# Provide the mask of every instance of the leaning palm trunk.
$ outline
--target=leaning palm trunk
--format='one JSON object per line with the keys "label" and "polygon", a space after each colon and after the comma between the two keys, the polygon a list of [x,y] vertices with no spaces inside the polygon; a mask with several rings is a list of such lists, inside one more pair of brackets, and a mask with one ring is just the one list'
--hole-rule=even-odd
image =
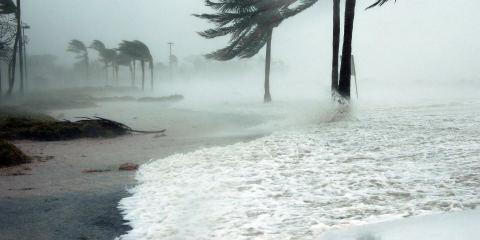
{"label": "leaning palm trunk", "polygon": [[355,14],[355,10],[356,0],[346,0],[345,14],[344,39],[342,54],[342,61],[340,73],[339,90],[339,94],[348,101],[350,99],[351,67],[352,40],[353,34],[353,27]]}
{"label": "leaning palm trunk", "polygon": [[264,91],[265,89],[264,98],[264,102],[267,103],[268,103],[272,101],[270,91],[270,76],[271,56],[271,47],[272,35],[273,29],[270,29],[269,32],[269,37],[267,41],[266,52],[265,72],[265,76]]}
{"label": "leaning palm trunk", "polygon": [[151,88],[153,91],[154,87],[154,71],[153,58],[150,58],[149,62],[149,66],[151,71]]}
{"label": "leaning palm trunk", "polygon": [[131,76],[131,87],[134,87],[134,76],[132,63],[129,63],[129,68]]}
{"label": "leaning palm trunk", "polygon": [[145,74],[145,61],[143,60],[141,60],[142,76],[142,91],[144,91]]}
{"label": "leaning palm trunk", "polygon": [[338,90],[338,68],[339,56],[340,34],[340,0],[333,0],[333,45],[332,66],[332,79],[331,88],[332,94],[336,94]]}
{"label": "leaning palm trunk", "polygon": [[108,86],[109,81],[108,66],[108,65],[105,61],[105,67],[106,81],[106,86]]}

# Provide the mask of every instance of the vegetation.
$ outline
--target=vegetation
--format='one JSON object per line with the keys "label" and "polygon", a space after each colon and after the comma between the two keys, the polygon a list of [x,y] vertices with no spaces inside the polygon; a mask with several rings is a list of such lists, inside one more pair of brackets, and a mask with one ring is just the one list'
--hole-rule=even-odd
{"label": "vegetation", "polygon": [[[133,64],[133,71],[135,77],[135,71],[136,61],[140,61],[141,66],[142,70],[142,91],[145,87],[145,63],[148,61],[151,72],[151,89],[155,88],[153,80],[154,70],[153,58],[148,47],[142,42],[137,40],[135,41],[127,41],[123,40],[120,44],[118,49],[121,55],[128,56],[132,60]],[[133,77],[133,81],[136,80]]]}
{"label": "vegetation", "polygon": [[10,143],[4,140],[0,139],[0,167],[7,167],[14,166],[30,162],[30,158],[27,156],[20,150],[17,147]]}
{"label": "vegetation", "polygon": [[76,58],[83,62],[85,66],[86,78],[87,80],[89,77],[89,58],[88,51],[86,45],[82,42],[78,40],[73,40],[69,43],[67,51],[77,54]]}
{"label": "vegetation", "polygon": [[[236,1],[226,0],[221,0],[215,1],[206,0],[206,5],[215,10],[216,14],[195,14],[194,16],[207,20],[215,24],[215,27],[199,33],[202,36],[208,39],[224,36],[231,35],[230,41],[227,47],[218,50],[207,55],[205,57],[221,61],[226,61],[237,57],[242,58],[249,58],[255,55],[266,45],[265,78],[264,87],[265,91],[264,98],[264,102],[271,102],[270,82],[271,44],[273,29],[279,26],[284,20],[297,14],[308,8],[314,4],[317,0],[292,0],[258,1],[240,0]],[[292,4],[299,2],[296,7],[290,8]]]}
{"label": "vegetation", "polygon": [[104,137],[109,138],[127,134],[131,129],[124,125],[113,121],[101,118],[89,119],[84,119],[75,122],[67,121],[59,121],[46,118],[42,119],[25,117],[5,117],[0,120],[0,138],[13,140],[24,139],[45,141],[66,140],[80,138],[95,138]]}

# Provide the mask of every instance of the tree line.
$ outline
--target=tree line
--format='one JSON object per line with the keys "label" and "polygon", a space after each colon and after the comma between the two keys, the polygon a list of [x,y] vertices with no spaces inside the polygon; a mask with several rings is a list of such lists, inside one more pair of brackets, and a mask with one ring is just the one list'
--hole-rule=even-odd
{"label": "tree line", "polygon": [[[264,93],[264,102],[268,103],[272,100],[270,90],[271,44],[274,30],[285,20],[295,16],[316,4],[319,0],[205,0],[205,5],[214,10],[214,14],[194,14],[194,16],[207,20],[216,26],[198,34],[208,39],[224,36],[230,36],[230,40],[227,46],[206,55],[205,57],[221,61],[226,61],[235,58],[249,58],[255,55],[266,45]],[[340,73],[338,69],[340,41],[340,0],[333,0],[333,31],[331,88],[333,98],[342,102],[350,100],[351,65],[352,47],[356,0],[345,0],[345,9],[343,43]],[[367,9],[385,4],[388,0],[375,0]]]}
{"label": "tree line", "polygon": [[151,74],[151,89],[154,89],[154,67],[153,58],[147,45],[142,42],[137,40],[133,41],[122,41],[117,48],[107,48],[103,42],[99,40],[94,40],[89,47],[79,40],[74,39],[69,42],[67,51],[77,54],[76,58],[82,62],[85,67],[86,80],[89,78],[89,68],[90,62],[88,50],[89,48],[98,52],[99,60],[104,64],[104,68],[106,81],[106,85],[108,85],[109,79],[109,67],[112,71],[112,79],[116,80],[118,86],[118,73],[121,66],[129,67],[131,78],[131,83],[132,87],[135,86],[136,76],[136,62],[139,61],[142,73],[142,90],[145,90],[145,64],[148,63]]}

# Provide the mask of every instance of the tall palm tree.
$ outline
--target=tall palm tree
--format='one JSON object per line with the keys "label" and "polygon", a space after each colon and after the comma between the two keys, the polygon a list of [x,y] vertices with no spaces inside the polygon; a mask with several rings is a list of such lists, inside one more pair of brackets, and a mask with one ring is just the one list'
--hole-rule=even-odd
{"label": "tall palm tree", "polygon": [[[13,50],[11,46],[16,38],[16,22],[14,18],[5,14],[0,14],[0,62],[5,62],[8,66],[13,56]],[[2,96],[1,73],[0,71],[0,97]],[[8,71],[8,76],[12,72]],[[10,80],[10,75],[9,78]]]}
{"label": "tall palm tree", "polygon": [[120,44],[119,49],[120,52],[125,54],[129,56],[133,59],[133,63],[134,69],[135,67],[135,61],[139,60],[141,65],[142,71],[142,91],[145,87],[145,63],[148,61],[151,72],[151,87],[153,90],[154,84],[153,80],[154,76],[154,71],[153,58],[148,47],[141,41],[136,40],[134,41],[124,41]]}
{"label": "tall palm tree", "polygon": [[97,51],[100,57],[100,60],[104,63],[106,76],[106,82],[108,86],[108,78],[109,80],[108,73],[108,68],[111,63],[113,67],[113,62],[116,56],[116,50],[106,48],[105,44],[102,42],[98,40],[94,40],[90,47],[91,48]]}
{"label": "tall palm tree", "polygon": [[[264,86],[264,103],[271,102],[270,84],[271,45],[273,29],[279,26],[285,19],[293,16],[314,4],[318,0],[239,0],[235,1],[227,0],[219,0],[217,1],[205,0],[206,6],[210,7],[217,12],[214,14],[194,14],[194,16],[207,20],[215,24],[215,27],[199,33],[202,36],[208,39],[229,35],[231,35],[230,41],[227,47],[218,50],[206,55],[207,58],[223,61],[230,60],[234,58],[249,58],[255,55],[266,45],[265,77]],[[290,9],[290,6],[298,1],[300,3],[295,7]]]}
{"label": "tall palm tree", "polygon": [[89,77],[89,59],[88,50],[85,44],[81,41],[75,39],[70,41],[68,46],[67,51],[70,52],[77,54],[76,58],[79,59],[84,62],[86,74],[86,79],[90,78]]}

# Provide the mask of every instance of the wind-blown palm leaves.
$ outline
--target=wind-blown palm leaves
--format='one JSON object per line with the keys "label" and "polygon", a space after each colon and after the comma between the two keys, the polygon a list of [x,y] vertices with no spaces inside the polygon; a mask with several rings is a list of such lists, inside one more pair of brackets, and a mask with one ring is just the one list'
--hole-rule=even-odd
{"label": "wind-blown palm leaves", "polygon": [[113,62],[116,57],[116,50],[106,48],[105,44],[102,42],[98,40],[94,40],[90,47],[91,48],[97,51],[100,57],[100,59],[104,64],[105,68],[107,85],[108,85],[108,68],[109,64],[113,63]]}
{"label": "wind-blown palm leaves", "polygon": [[122,53],[132,58],[134,62],[138,60],[141,64],[142,72],[142,90],[144,90],[145,74],[145,62],[148,62],[151,72],[151,87],[153,90],[153,73],[154,69],[153,62],[153,58],[148,47],[142,42],[137,40],[133,41],[124,41],[120,44],[119,49],[120,53]]}
{"label": "wind-blown palm leaves", "polygon": [[75,39],[70,41],[68,46],[67,51],[70,52],[77,54],[76,58],[84,62],[85,66],[86,73],[86,77],[88,80],[89,74],[89,59],[88,50],[85,44],[81,41]]}
{"label": "wind-blown palm leaves", "polygon": [[15,13],[17,12],[17,8],[13,1],[11,0],[0,0],[0,14],[10,14]]}
{"label": "wind-blown palm leaves", "polygon": [[[222,61],[230,60],[236,57],[243,58],[249,58],[255,55],[266,45],[265,88],[264,102],[270,102],[271,98],[269,88],[269,78],[271,51],[271,42],[273,29],[281,24],[282,21],[299,13],[314,4],[318,0],[220,0],[216,1],[206,0],[205,4],[215,10],[216,14],[195,14],[194,16],[210,21],[216,25],[214,28],[198,33],[208,39],[229,35],[231,35],[230,41],[227,47],[217,50],[205,56],[209,58]],[[298,4],[292,8],[290,8],[293,4]]]}
{"label": "wind-blown palm leaves", "polygon": [[[374,4],[370,5],[367,9],[369,9],[377,6],[381,6],[390,1],[392,0],[377,0]],[[395,1],[396,3],[396,0]]]}

